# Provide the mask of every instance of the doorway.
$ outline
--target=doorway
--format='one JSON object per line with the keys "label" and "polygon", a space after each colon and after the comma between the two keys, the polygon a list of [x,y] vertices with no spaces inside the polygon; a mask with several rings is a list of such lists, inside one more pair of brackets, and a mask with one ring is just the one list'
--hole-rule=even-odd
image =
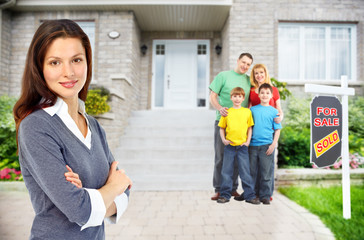
{"label": "doorway", "polygon": [[152,108],[180,109],[201,108],[207,108],[209,71],[209,40],[155,40],[153,43],[153,67],[152,90]]}

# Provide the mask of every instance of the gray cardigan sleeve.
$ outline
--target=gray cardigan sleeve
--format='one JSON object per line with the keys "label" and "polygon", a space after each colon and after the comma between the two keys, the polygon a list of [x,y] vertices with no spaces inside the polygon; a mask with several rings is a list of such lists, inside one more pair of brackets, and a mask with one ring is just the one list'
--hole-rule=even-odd
{"label": "gray cardigan sleeve", "polygon": [[62,154],[62,149],[59,138],[54,128],[48,122],[41,118],[32,117],[28,116],[20,125],[18,138],[19,146],[19,157],[22,167],[22,171],[28,178],[32,178],[32,184],[26,185],[32,198],[38,198],[43,201],[33,201],[33,206],[36,212],[43,211],[45,206],[51,208],[53,203],[67,218],[70,222],[74,222],[81,226],[87,222],[91,212],[91,207],[90,198],[86,190],[77,188],[72,184],[66,181],[64,174],[67,170],[65,167],[66,163]]}

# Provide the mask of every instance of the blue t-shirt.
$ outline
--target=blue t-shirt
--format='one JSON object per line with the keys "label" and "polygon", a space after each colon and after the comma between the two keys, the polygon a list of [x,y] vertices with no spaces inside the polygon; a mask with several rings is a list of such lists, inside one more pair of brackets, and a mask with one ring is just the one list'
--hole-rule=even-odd
{"label": "blue t-shirt", "polygon": [[263,106],[261,104],[251,107],[251,111],[253,116],[255,126],[254,124],[250,146],[260,146],[270,144],[273,142],[273,136],[274,130],[281,129],[282,127],[280,123],[278,124],[274,122],[274,118],[277,118],[278,110],[271,106]]}

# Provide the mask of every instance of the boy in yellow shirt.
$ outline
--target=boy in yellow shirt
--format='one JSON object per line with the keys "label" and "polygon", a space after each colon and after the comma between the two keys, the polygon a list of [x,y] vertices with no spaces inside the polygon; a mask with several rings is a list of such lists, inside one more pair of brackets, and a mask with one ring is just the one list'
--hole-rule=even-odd
{"label": "boy in yellow shirt", "polygon": [[233,107],[228,109],[228,116],[221,118],[218,125],[220,128],[220,136],[225,146],[222,170],[222,179],[220,191],[220,196],[217,202],[220,203],[225,203],[230,201],[233,182],[234,161],[236,160],[238,164],[239,175],[242,182],[244,200],[245,198],[247,203],[257,204],[261,204],[255,194],[253,182],[250,173],[250,169],[248,147],[250,143],[252,132],[252,127],[254,124],[250,109],[241,107],[241,104],[245,97],[245,93],[243,89],[239,87],[237,87],[232,90],[230,94]]}

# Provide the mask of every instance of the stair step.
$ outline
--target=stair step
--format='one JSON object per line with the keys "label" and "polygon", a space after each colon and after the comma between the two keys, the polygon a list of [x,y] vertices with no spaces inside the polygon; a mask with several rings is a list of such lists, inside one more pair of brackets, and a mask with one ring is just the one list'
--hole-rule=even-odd
{"label": "stair step", "polygon": [[213,146],[213,138],[210,136],[206,137],[202,137],[196,136],[185,138],[187,137],[176,136],[170,137],[172,136],[152,137],[145,136],[141,137],[136,137],[130,136],[132,137],[126,137],[121,139],[120,143],[120,147],[123,149],[130,147],[136,146],[140,146],[148,148],[151,147],[179,147],[177,146],[184,147],[193,147],[197,145],[207,147]]}
{"label": "stair step", "polygon": [[192,110],[161,110],[139,111],[133,112],[129,120],[129,124],[120,140],[120,145],[114,152],[115,159],[118,159],[120,168],[125,169],[129,177],[133,180],[134,186],[134,190],[205,190],[212,187],[211,183],[212,181],[214,154],[213,144],[215,111],[203,109],[194,109]]}

